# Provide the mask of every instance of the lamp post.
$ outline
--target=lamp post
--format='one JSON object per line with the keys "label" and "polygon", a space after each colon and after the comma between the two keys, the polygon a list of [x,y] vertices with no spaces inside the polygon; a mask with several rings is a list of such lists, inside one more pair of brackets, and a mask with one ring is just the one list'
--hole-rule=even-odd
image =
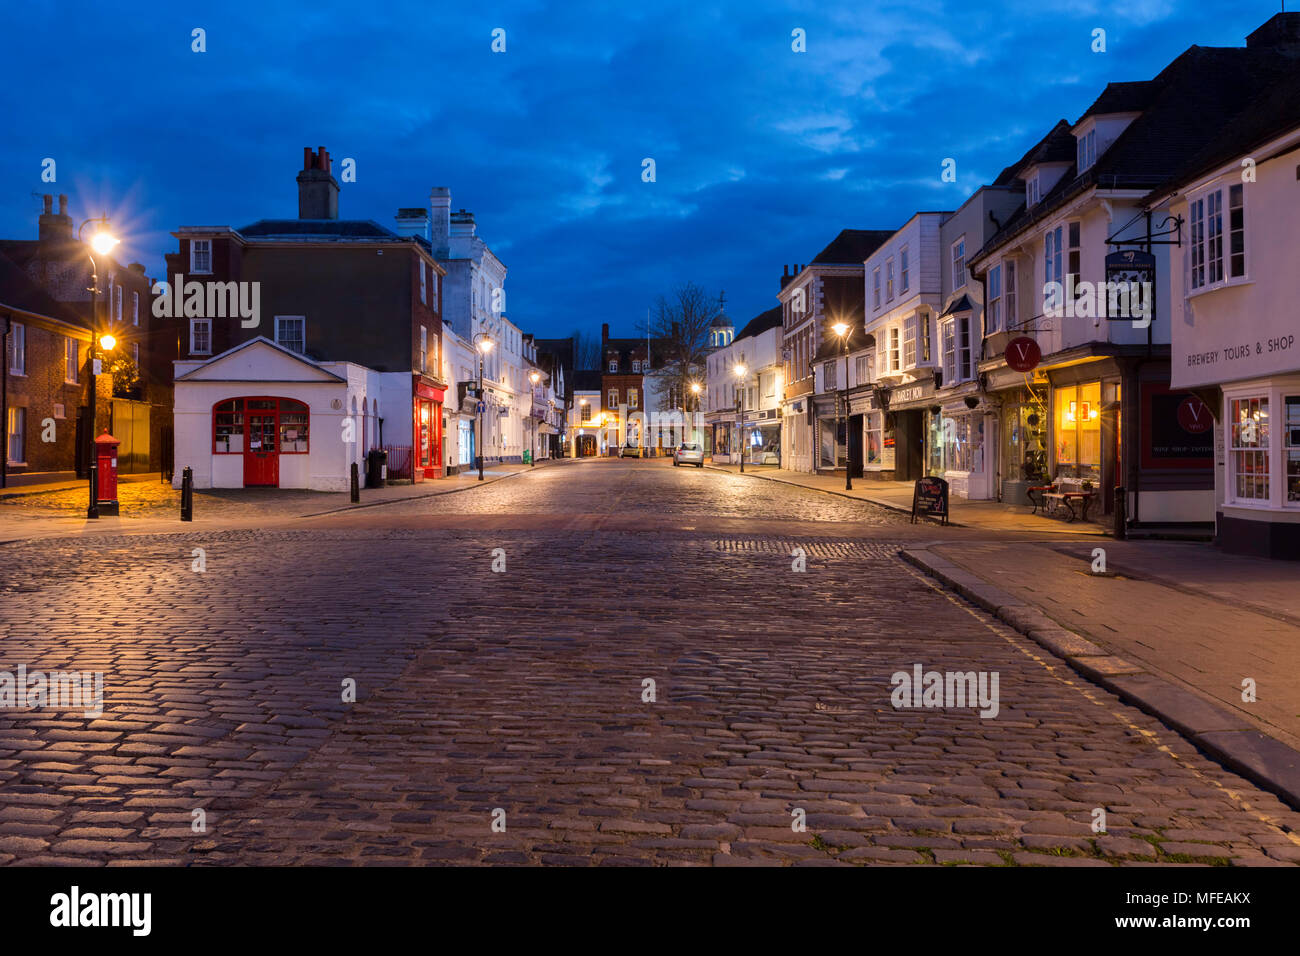
{"label": "lamp post", "polygon": [[533,387],[533,392],[530,392],[530,417],[533,422],[533,433],[531,445],[530,467],[535,467],[537,451],[537,434],[538,426],[536,418],[532,414],[532,404],[535,400],[535,388],[540,379],[540,373],[535,370],[530,373],[529,377]]}
{"label": "lamp post", "polygon": [[484,369],[484,358],[491,350],[493,346],[493,341],[487,333],[479,332],[474,337],[474,344],[479,353],[478,400],[478,427],[477,454],[479,466],[478,481],[484,481],[484,457],[483,453],[485,397],[483,391]]}
{"label": "lamp post", "polygon": [[849,453],[847,378],[847,364],[850,324],[838,322],[831,326],[836,335],[840,337],[845,363],[843,382],[839,390],[839,396],[843,405],[841,421],[844,429],[844,435],[846,458],[846,479],[845,490],[852,490],[851,475],[851,461]]}
{"label": "lamp post", "polygon": [[744,474],[744,442],[743,405],[745,378],[748,369],[742,364],[738,363],[733,367],[739,383],[737,391],[736,404],[738,432],[737,439],[737,446],[739,450],[740,468],[740,473]]}
{"label": "lamp post", "polygon": [[[691,382],[690,387],[694,400],[693,403],[693,413],[698,415],[699,409],[701,386],[699,382]],[[692,441],[703,446],[698,433],[698,429],[692,428]],[[682,438],[685,439],[685,431]],[[704,450],[701,446],[701,454]]]}
{"label": "lamp post", "polygon": [[[88,352],[89,369],[88,432],[89,456],[88,460],[89,492],[87,511],[87,519],[98,519],[97,449],[95,444],[97,416],[97,392],[95,364],[97,360],[96,346],[98,341],[104,351],[111,351],[116,343],[112,335],[106,332],[101,339],[97,339],[98,268],[94,255],[86,252],[92,267],[90,291],[91,295],[90,326],[91,340]],[[105,256],[120,242],[107,231],[108,221],[106,216],[85,219],[78,230],[78,241],[81,241],[84,228],[92,222],[99,224],[90,241],[90,248],[101,256]],[[110,327],[111,323],[111,306],[110,302]]]}

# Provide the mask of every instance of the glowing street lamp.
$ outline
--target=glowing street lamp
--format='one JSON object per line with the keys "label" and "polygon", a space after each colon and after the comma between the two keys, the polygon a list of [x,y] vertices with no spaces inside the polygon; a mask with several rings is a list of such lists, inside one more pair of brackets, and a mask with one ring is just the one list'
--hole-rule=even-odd
{"label": "glowing street lamp", "polygon": [[474,337],[474,344],[479,353],[478,400],[478,443],[477,452],[479,464],[479,470],[478,481],[484,481],[484,469],[483,442],[485,398],[483,393],[484,359],[494,345],[493,341],[487,333],[479,332]]}
{"label": "glowing street lamp", "polygon": [[849,452],[847,383],[849,334],[851,326],[841,321],[833,323],[831,328],[841,341],[842,351],[845,357],[845,370],[841,387],[839,391],[843,406],[841,421],[844,429],[846,479],[845,490],[852,490],[851,477],[851,462]]}
{"label": "glowing street lamp", "polygon": [[98,268],[95,256],[105,257],[120,241],[109,232],[107,215],[85,219],[78,229],[78,240],[82,241],[82,235],[87,225],[97,223],[96,229],[89,241],[90,250],[87,255],[92,267],[91,284],[91,308],[90,312],[91,342],[88,352],[89,366],[88,430],[89,450],[88,462],[89,496],[87,511],[87,519],[98,519],[98,492],[97,455],[95,441],[97,410],[96,362],[98,361],[97,344],[105,351],[111,351],[117,342],[110,332],[97,339]]}
{"label": "glowing street lamp", "polygon": [[[536,457],[537,452],[536,445],[536,441],[538,426],[535,418],[533,418],[533,435],[531,444],[530,467],[535,467]],[[534,370],[529,373],[530,380],[535,389],[541,377],[538,371]],[[532,418],[531,411],[531,404],[535,397],[530,395],[530,418]]]}
{"label": "glowing street lamp", "polygon": [[738,362],[733,369],[739,383],[737,390],[736,402],[738,430],[737,441],[740,463],[740,472],[744,474],[744,445],[743,402],[745,378],[747,370],[743,364]]}

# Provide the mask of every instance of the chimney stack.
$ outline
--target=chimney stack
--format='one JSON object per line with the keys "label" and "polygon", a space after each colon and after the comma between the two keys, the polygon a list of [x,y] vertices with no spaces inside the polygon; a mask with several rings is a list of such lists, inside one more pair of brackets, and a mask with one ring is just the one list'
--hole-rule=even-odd
{"label": "chimney stack", "polygon": [[609,323],[602,323],[602,357],[608,351],[609,329]]}
{"label": "chimney stack", "polygon": [[419,207],[412,208],[399,208],[395,217],[395,231],[402,236],[418,236],[429,239],[429,212]]}
{"label": "chimney stack", "polygon": [[299,192],[299,219],[322,219],[337,220],[339,185],[330,173],[331,161],[327,149],[322,146],[315,152],[309,147],[304,147],[304,167],[297,177]]}
{"label": "chimney stack", "polygon": [[431,243],[435,257],[443,259],[450,258],[449,249],[451,192],[448,187],[440,186],[431,188],[430,198],[431,220]]}
{"label": "chimney stack", "polygon": [[476,227],[474,214],[462,209],[455,213],[451,213],[449,219],[450,235],[455,237],[470,238],[475,237]]}
{"label": "chimney stack", "polygon": [[73,222],[67,210],[68,199],[65,194],[59,194],[59,213],[52,212],[53,204],[53,196],[46,193],[43,197],[43,211],[38,220],[38,240],[43,242],[71,240],[73,236]]}

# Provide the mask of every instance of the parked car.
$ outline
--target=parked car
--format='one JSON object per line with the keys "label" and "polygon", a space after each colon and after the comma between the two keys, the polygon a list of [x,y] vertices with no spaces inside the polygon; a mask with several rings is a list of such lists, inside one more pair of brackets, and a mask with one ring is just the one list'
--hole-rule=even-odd
{"label": "parked car", "polygon": [[702,446],[697,443],[682,443],[674,450],[673,463],[675,467],[684,464],[694,464],[699,468],[703,467],[704,454]]}
{"label": "parked car", "polygon": [[637,457],[641,457],[641,449],[637,446],[622,446],[619,451],[619,458]]}

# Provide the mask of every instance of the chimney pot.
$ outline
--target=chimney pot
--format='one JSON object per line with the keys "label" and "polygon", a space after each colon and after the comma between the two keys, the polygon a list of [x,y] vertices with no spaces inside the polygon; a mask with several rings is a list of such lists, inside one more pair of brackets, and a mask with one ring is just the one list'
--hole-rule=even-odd
{"label": "chimney pot", "polygon": [[59,215],[67,215],[68,198],[66,194],[59,194]]}
{"label": "chimney pot", "polygon": [[53,198],[51,194],[44,194],[43,198],[44,214],[48,215],[52,213],[52,204]]}

